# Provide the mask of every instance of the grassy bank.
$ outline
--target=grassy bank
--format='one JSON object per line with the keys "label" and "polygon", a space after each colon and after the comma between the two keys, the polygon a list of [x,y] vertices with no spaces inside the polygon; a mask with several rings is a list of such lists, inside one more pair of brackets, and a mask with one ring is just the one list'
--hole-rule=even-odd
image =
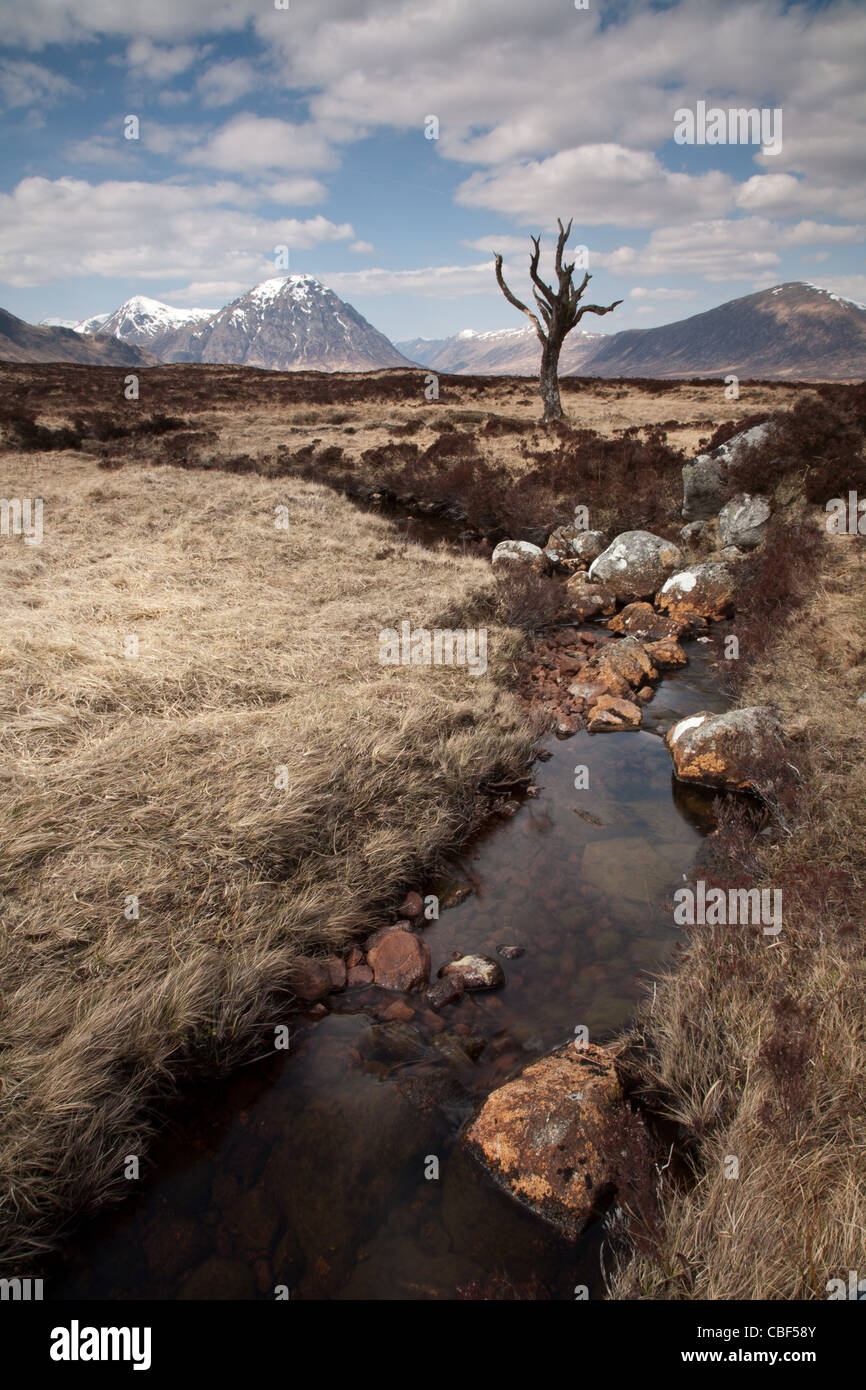
{"label": "grassy bank", "polygon": [[[513,630],[490,625],[487,675],[471,675],[465,668],[380,666],[378,632],[405,620],[432,627],[442,610],[458,616],[463,595],[491,583],[484,562],[401,543],[389,525],[316,484],[134,465],[108,473],[84,454],[6,453],[4,493],[45,499],[42,545],[5,535],[0,546],[2,602],[0,817],[0,1040],[0,1249],[6,1274],[63,1238],[67,1221],[126,1191],[125,1156],[144,1155],[160,1101],[191,1070],[215,1070],[274,1047],[273,1023],[287,1016],[293,959],[368,934],[442,850],[464,836],[480,811],[479,783],[525,767],[532,741],[516,705],[500,683],[519,639]],[[286,530],[274,526],[279,506],[285,507]]]}
{"label": "grassy bank", "polygon": [[650,1108],[678,1124],[679,1170],[675,1163],[660,1176],[661,1220],[632,1219],[633,1247],[612,1276],[613,1297],[667,1299],[825,1299],[829,1281],[866,1268],[866,1018],[863,1001],[866,942],[866,709],[855,702],[866,690],[866,542],[862,536],[827,536],[823,511],[806,507],[798,524],[789,517],[756,565],[746,611],[738,620],[743,664],[737,692],[739,704],[775,704],[791,737],[788,755],[799,775],[779,778],[780,798],[769,817],[728,809],[695,875],[710,881],[782,888],[784,927],[777,940],[749,927],[695,927],[678,965],[659,982],[628,1037],[628,1062],[636,1087]]}

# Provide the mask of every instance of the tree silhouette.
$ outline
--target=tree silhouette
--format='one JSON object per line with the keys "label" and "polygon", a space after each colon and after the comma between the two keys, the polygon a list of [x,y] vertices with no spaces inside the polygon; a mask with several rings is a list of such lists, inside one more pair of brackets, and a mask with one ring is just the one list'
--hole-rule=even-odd
{"label": "tree silhouette", "polygon": [[533,285],[533,294],[544,322],[544,328],[537,316],[513,294],[505,283],[502,272],[503,255],[495,254],[495,266],[497,282],[507,300],[530,319],[542,344],[542,357],[540,375],[540,388],[544,406],[543,422],[548,424],[563,418],[558,379],[558,363],[564,339],[587,311],[601,316],[610,312],[624,301],[618,300],[606,307],[590,304],[577,308],[591,277],[587,271],[578,287],[573,284],[574,263],[563,264],[564,249],[571,231],[572,221],[566,227],[557,219],[559,231],[556,253],[555,268],[559,284],[556,291],[539,278],[540,236],[531,238],[533,250],[530,260],[530,274]]}

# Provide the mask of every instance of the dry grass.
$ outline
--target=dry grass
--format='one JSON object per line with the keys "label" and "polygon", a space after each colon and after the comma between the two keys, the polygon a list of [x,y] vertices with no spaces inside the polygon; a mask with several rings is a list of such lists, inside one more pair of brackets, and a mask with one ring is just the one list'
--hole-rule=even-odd
{"label": "dry grass", "polygon": [[[108,474],[80,455],[31,455],[4,458],[4,493],[45,498],[43,545],[0,540],[2,757],[0,764],[0,1047],[0,1248],[4,1270],[18,1273],[27,1257],[61,1240],[65,1222],[124,1190],[123,1156],[144,1153],[160,1099],[192,1068],[219,1068],[272,1047],[274,1024],[291,1004],[290,965],[297,953],[332,948],[378,925],[405,887],[474,824],[479,780],[525,767],[532,740],[511,696],[496,682],[512,661],[518,634],[490,627],[488,675],[472,676],[463,668],[381,667],[377,632],[406,618],[425,626],[491,579],[483,562],[396,542],[391,527],[315,484],[134,466]],[[277,505],[288,506],[288,531],[274,526]],[[139,920],[124,916],[130,894],[139,898]],[[280,765],[288,766],[288,791],[273,784]],[[128,637],[138,637],[138,658],[124,655]]]}
{"label": "dry grass", "polygon": [[[678,967],[664,978],[629,1036],[631,1061],[640,1088],[652,1106],[680,1124],[692,1180],[662,1182],[664,1228],[662,1234],[637,1232],[641,1249],[618,1267],[612,1282],[613,1297],[705,1299],[824,1299],[828,1281],[866,1268],[866,1110],[866,1022],[863,1005],[866,946],[866,710],[855,702],[866,689],[866,551],[861,537],[825,538],[818,572],[809,578],[810,600],[779,624],[770,647],[752,655],[741,703],[774,703],[796,738],[792,751],[804,778],[783,834],[749,837],[744,825],[728,827],[725,850],[762,885],[783,889],[784,928],[777,940],[749,928],[696,928]],[[739,1158],[739,1179],[725,1177],[727,1156]]]}

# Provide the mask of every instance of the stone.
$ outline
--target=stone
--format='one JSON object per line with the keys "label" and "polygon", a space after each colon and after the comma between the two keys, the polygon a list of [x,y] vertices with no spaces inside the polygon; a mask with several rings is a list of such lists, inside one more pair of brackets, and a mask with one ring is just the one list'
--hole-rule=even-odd
{"label": "stone", "polygon": [[557,527],[550,533],[543,551],[544,557],[553,567],[559,567],[569,561],[575,561],[579,558],[574,544],[580,535],[586,534],[573,524],[565,524]]}
{"label": "stone", "polygon": [[360,964],[349,967],[347,971],[347,985],[350,987],[365,986],[373,983],[373,972],[369,965],[365,963]]}
{"label": "stone", "polygon": [[414,1017],[415,1011],[405,1001],[398,999],[381,1010],[378,1017],[387,1022],[409,1022]]}
{"label": "stone", "polygon": [[623,726],[618,716],[612,710],[601,710],[597,712],[593,710],[587,724],[587,728],[590,733],[603,732],[616,732],[621,730]]}
{"label": "stone", "polygon": [[606,550],[593,561],[588,573],[591,581],[600,582],[613,592],[619,601],[627,603],[634,600],[651,598],[670,575],[682,567],[683,554],[674,543],[645,531],[629,531],[620,534]]}
{"label": "stone", "polygon": [[525,954],[525,947],[516,945],[503,945],[501,944],[497,946],[497,953],[507,959],[515,959],[519,958]]}
{"label": "stone", "polygon": [[521,1074],[492,1092],[462,1136],[468,1152],[486,1169],[498,1187],[572,1241],[606,1205],[618,1187],[627,1144],[632,1158],[638,1144],[649,1156],[649,1147],[641,1122],[627,1106],[611,1054],[593,1043],[578,1049],[572,1043],[529,1065]]}
{"label": "stone", "polygon": [[723,547],[734,547],[741,550],[750,550],[756,548],[764,538],[771,514],[771,510],[768,500],[763,496],[738,493],[719,511],[719,533]]}
{"label": "stone", "polygon": [[735,584],[731,570],[724,564],[708,562],[690,567],[675,574],[666,581],[657,596],[657,605],[672,618],[684,624],[697,619],[719,620],[731,614],[735,608]]}
{"label": "stone", "polygon": [[340,991],[346,988],[347,981],[347,969],[345,961],[342,958],[334,956],[329,956],[326,959],[331,982],[331,991]]}
{"label": "stone", "polygon": [[492,566],[496,568],[515,565],[525,566],[536,570],[543,567],[544,557],[541,547],[527,541],[513,540],[503,540],[495,547],[491,560]]}
{"label": "stone", "polygon": [[367,962],[372,970],[375,984],[386,989],[406,992],[424,987],[429,977],[431,960],[429,947],[421,938],[408,931],[398,930],[377,933],[372,945],[368,947]]}
{"label": "stone", "polygon": [[413,920],[422,915],[424,907],[423,899],[417,891],[410,891],[401,905],[399,909],[401,917]]}
{"label": "stone", "polygon": [[679,668],[687,664],[686,654],[680,643],[674,639],[667,639],[655,642],[648,643],[646,649],[655,665],[659,670]]}
{"label": "stone", "polygon": [[584,679],[602,684],[606,693],[622,697],[630,691],[654,680],[659,675],[645,646],[634,637],[628,636],[618,641],[606,644],[588,660],[584,669]]}
{"label": "stone", "polygon": [[689,522],[680,529],[680,538],[684,545],[690,548],[696,546],[700,539],[705,528],[705,522],[702,520],[694,520]]}
{"label": "stone", "polygon": [[328,960],[321,958],[301,956],[292,963],[290,978],[291,987],[299,998],[310,1002],[318,1000],[330,993],[333,987],[332,980],[332,973]]}
{"label": "stone", "polygon": [[630,603],[608,621],[607,626],[611,631],[656,641],[671,637],[678,637],[683,630],[683,625],[671,617],[658,613],[649,602],[642,601]]}
{"label": "stone", "polygon": [[426,992],[426,998],[431,1008],[437,1012],[451,1003],[455,1002],[462,997],[465,987],[462,978],[456,975],[448,975],[437,980]]}
{"label": "stone", "polygon": [[605,685],[599,681],[589,682],[581,680],[572,683],[568,688],[568,694],[575,698],[589,703],[594,701],[607,692]]}
{"label": "stone", "polygon": [[683,488],[682,518],[687,522],[699,519],[707,519],[718,513],[724,501],[728,486],[728,474],[732,463],[739,462],[744,451],[754,445],[762,443],[770,427],[770,422],[764,422],[734,436],[709,454],[701,454],[682,468]]}
{"label": "stone", "polygon": [[689,863],[689,855],[682,843],[627,835],[592,840],[584,848],[579,881],[594,893],[621,898],[634,904],[656,904],[670,894],[670,884],[679,879]]}
{"label": "stone", "polygon": [[465,990],[470,991],[486,990],[501,987],[505,982],[504,972],[498,962],[486,956],[473,954],[469,954],[447,963],[438,972],[440,978],[457,977],[462,981]]}
{"label": "stone", "polygon": [[577,572],[568,579],[565,586],[569,614],[582,622],[602,614],[612,614],[616,608],[616,597],[612,590],[601,584],[592,582],[586,572]]}
{"label": "stone", "polygon": [[675,775],[681,780],[724,789],[759,791],[768,786],[782,746],[782,730],[775,713],[767,706],[752,706],[717,714],[703,712],[681,719],[667,733],[665,741],[673,759]]}
{"label": "stone", "polygon": [[[595,732],[594,723],[600,715],[607,713],[613,714],[618,721],[620,728],[639,728],[642,721],[642,714],[639,706],[627,700],[606,695],[599,698],[593,710],[588,726],[589,732]],[[608,727],[606,723],[602,727]]]}

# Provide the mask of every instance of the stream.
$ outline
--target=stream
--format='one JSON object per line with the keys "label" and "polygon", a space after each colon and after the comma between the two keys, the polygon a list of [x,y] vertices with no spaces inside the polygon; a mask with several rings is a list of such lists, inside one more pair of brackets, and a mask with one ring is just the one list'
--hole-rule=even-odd
{"label": "stream", "polygon": [[[662,734],[685,713],[726,708],[712,664],[716,644],[688,641],[689,665],[663,679],[638,731],[545,739],[551,757],[534,765],[538,796],[525,798],[512,818],[491,821],[423,892],[438,894],[442,913],[424,929],[436,970],[455,954],[479,951],[501,960],[507,984],[496,992],[468,994],[436,1016],[419,996],[390,995],[369,986],[330,996],[326,1018],[294,1021],[290,1047],[219,1081],[185,1088],[130,1199],[88,1223],[46,1271],[46,1296],[56,1299],[274,1299],[277,1286],[291,1299],[404,1300],[500,1297],[570,1299],[579,1283],[601,1297],[603,1221],[596,1222],[575,1245],[566,1242],[496,1189],[459,1143],[460,1126],[492,1088],[587,1024],[591,1041],[601,1042],[628,1022],[652,972],[669,959],[678,935],[669,911],[672,893],[712,825],[712,794],[674,782]],[[401,999],[403,1017],[381,1020],[382,1003]],[[575,790],[575,768],[588,768],[588,789]],[[523,948],[518,957],[496,954],[500,946]]]}

